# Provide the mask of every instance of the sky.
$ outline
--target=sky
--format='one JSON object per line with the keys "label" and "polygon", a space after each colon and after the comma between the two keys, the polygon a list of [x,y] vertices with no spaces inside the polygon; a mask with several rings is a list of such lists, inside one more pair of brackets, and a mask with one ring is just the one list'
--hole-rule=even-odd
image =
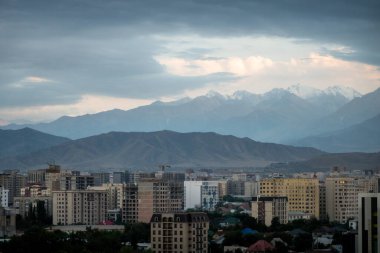
{"label": "sky", "polygon": [[281,1],[237,0],[82,0],[0,0],[0,125],[10,122],[47,122],[64,115],[73,116],[109,110],[114,108],[129,109],[158,100],[169,101],[188,96],[193,97],[204,94],[211,90],[227,95],[239,90],[261,93],[277,88],[284,88],[297,84],[323,89],[335,85],[351,87],[363,94],[370,92],[380,87],[380,1],[323,1],[285,0]]}

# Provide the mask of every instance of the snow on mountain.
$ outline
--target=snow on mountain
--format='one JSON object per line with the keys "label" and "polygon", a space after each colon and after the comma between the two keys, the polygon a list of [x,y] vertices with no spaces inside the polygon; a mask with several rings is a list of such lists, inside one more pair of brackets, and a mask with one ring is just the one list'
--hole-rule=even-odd
{"label": "snow on mountain", "polygon": [[356,97],[361,97],[362,95],[358,92],[352,88],[348,87],[338,86],[331,86],[333,87],[329,87],[323,91],[327,94],[336,95],[341,95],[349,99],[350,100],[354,99]]}
{"label": "snow on mountain", "polygon": [[251,93],[247,91],[241,90],[237,90],[239,91],[236,91],[231,95],[228,96],[229,99],[238,100],[240,100],[251,99],[251,98],[259,96],[259,95]]}
{"label": "snow on mountain", "polygon": [[322,90],[307,86],[303,86],[303,85],[298,84],[288,87],[287,90],[288,91],[293,94],[305,99],[313,98],[324,95],[342,96],[348,99],[349,100],[351,100],[356,97],[361,97],[361,94],[352,88],[348,87],[340,86],[332,86]]}
{"label": "snow on mountain", "polygon": [[213,90],[211,90],[207,92],[205,96],[205,97],[210,98],[214,98],[214,97],[222,99],[226,99],[226,96],[225,96],[218,92]]}
{"label": "snow on mountain", "polygon": [[322,90],[307,86],[302,86],[304,85],[296,84],[298,85],[293,85],[287,88],[288,89],[286,90],[295,95],[305,99],[316,96],[320,95],[324,92]]}

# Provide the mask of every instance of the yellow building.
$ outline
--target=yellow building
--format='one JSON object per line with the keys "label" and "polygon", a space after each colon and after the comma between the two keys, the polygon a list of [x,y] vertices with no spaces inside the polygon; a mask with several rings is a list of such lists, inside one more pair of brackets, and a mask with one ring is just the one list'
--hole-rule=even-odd
{"label": "yellow building", "polygon": [[350,218],[358,219],[358,197],[359,193],[365,193],[369,191],[369,180],[364,178],[348,177],[326,177],[326,209],[328,217],[332,221],[337,221],[343,223],[347,221]]}
{"label": "yellow building", "polygon": [[288,197],[289,212],[298,211],[314,215],[317,218],[319,218],[320,211],[319,198],[319,182],[317,178],[270,178],[266,179],[262,179],[260,182],[260,196],[284,196]]}

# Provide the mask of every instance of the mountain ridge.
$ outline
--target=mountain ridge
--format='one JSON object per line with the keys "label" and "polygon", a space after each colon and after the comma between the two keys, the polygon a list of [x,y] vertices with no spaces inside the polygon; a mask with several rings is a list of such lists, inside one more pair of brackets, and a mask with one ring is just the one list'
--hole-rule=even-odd
{"label": "mountain ridge", "polygon": [[305,148],[289,146],[278,144],[257,142],[247,138],[240,138],[230,135],[222,135],[214,133],[180,133],[166,130],[149,133],[139,132],[130,133],[114,132],[75,140],[28,154],[0,159],[0,168],[28,168],[42,166],[48,161],[53,160],[57,163],[67,167],[82,169],[97,168],[153,167],[161,163],[167,163],[176,166],[190,166],[194,167],[203,166],[264,166],[274,162],[284,162],[304,160],[323,154],[324,152],[311,148]]}

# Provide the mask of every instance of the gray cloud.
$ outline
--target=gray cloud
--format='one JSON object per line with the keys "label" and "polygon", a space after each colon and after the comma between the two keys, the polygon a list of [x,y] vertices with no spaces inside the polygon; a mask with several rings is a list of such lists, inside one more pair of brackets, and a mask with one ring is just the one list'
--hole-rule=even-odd
{"label": "gray cloud", "polygon": [[[202,1],[190,0],[156,1],[88,0],[42,1],[0,0],[0,106],[12,106],[71,103],[78,100],[81,94],[99,94],[124,97],[143,98],[154,98],[161,95],[176,94],[186,89],[200,87],[211,82],[220,82],[233,79],[232,75],[222,74],[200,77],[179,77],[168,74],[152,57],[166,50],[153,35],[198,34],[204,36],[239,36],[262,35],[290,37],[300,39],[300,43],[319,42],[342,44],[354,50],[348,54],[329,51],[335,56],[343,59],[359,61],[380,66],[380,40],[379,1],[373,1],[230,1],[224,0]],[[11,86],[27,76],[39,76],[56,81],[48,84],[19,87]],[[182,57],[195,58],[210,49],[195,48],[187,53],[182,51]]]}

